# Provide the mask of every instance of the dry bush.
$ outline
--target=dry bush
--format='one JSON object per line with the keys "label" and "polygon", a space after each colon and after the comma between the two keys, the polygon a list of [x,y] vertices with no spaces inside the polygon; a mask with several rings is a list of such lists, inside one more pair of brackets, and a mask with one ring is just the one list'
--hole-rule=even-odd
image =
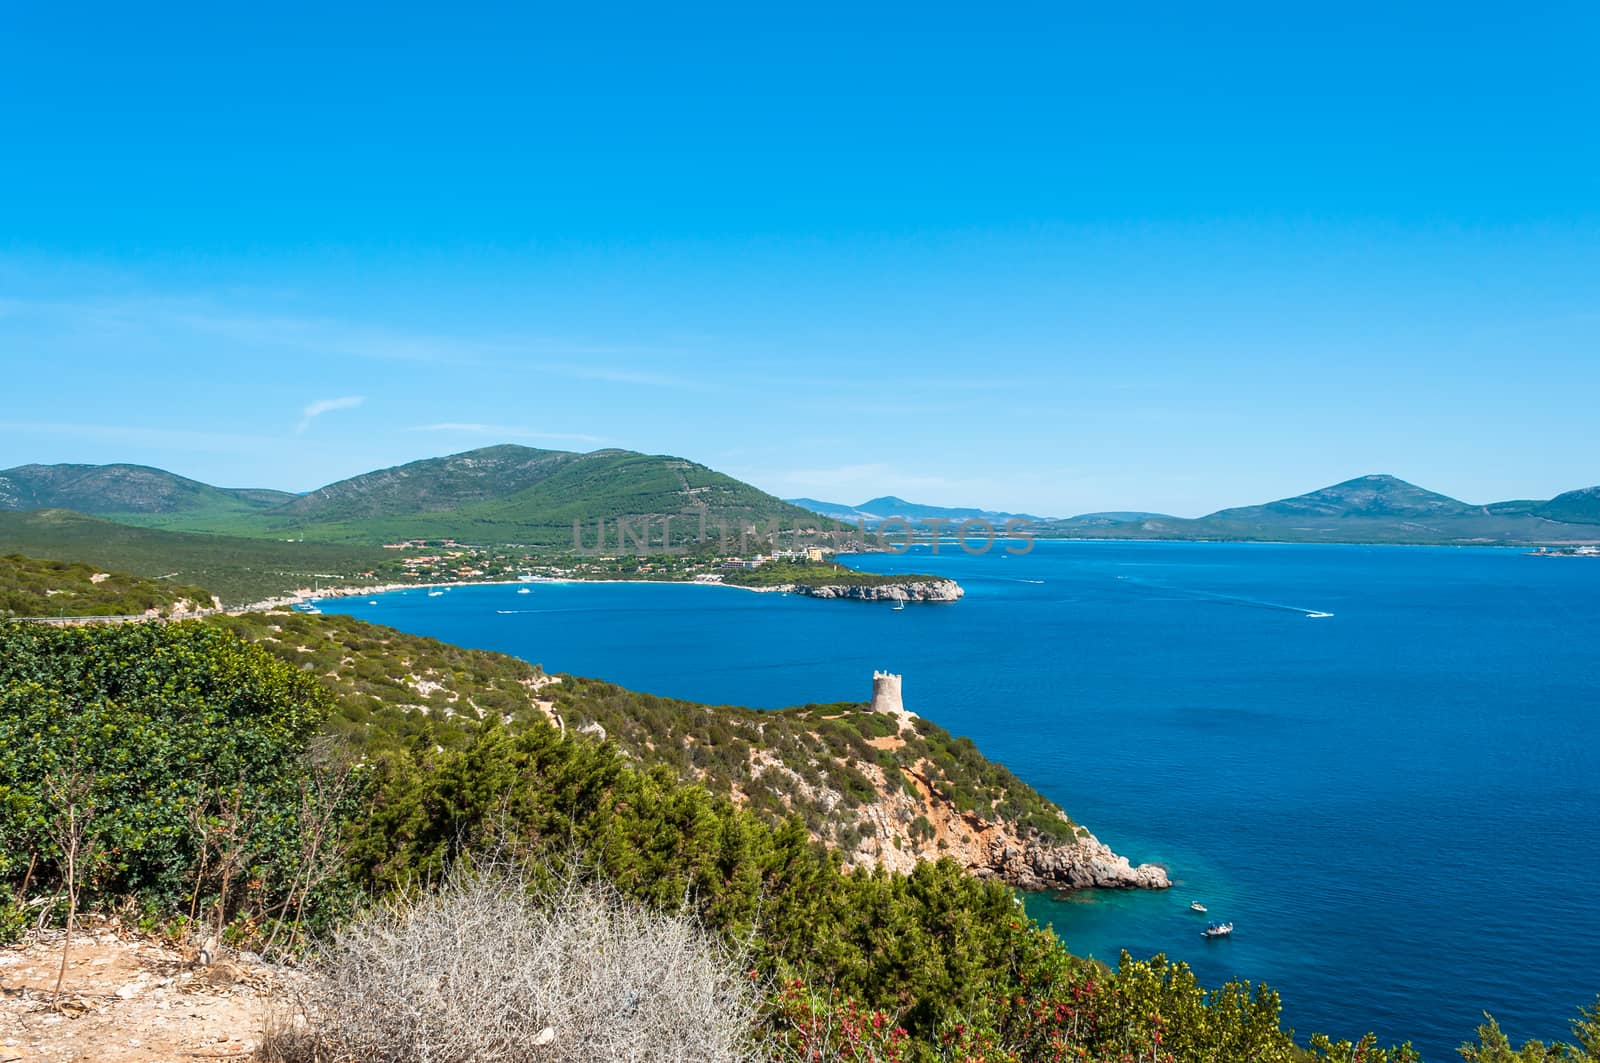
{"label": "dry bush", "polygon": [[525,878],[501,868],[456,874],[441,890],[370,912],[344,928],[316,957],[304,997],[305,1033],[275,1038],[270,1054],[291,1063],[329,1059],[366,1063],[463,1063],[479,1061],[570,1063],[601,1061],[696,1061],[730,1063],[752,1059],[758,995],[727,950],[689,915],[663,916],[629,905],[609,889],[564,878],[542,893],[530,894]]}

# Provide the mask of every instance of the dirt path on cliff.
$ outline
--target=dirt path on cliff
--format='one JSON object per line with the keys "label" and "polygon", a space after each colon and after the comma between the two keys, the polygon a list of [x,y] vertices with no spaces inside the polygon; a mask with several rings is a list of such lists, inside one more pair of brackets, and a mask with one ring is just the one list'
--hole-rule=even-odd
{"label": "dirt path on cliff", "polygon": [[61,998],[61,1012],[51,1010],[50,1001],[60,960],[61,933],[47,934],[23,946],[0,949],[0,1063],[181,1063],[188,1060],[249,1060],[259,1044],[274,974],[264,966],[223,960],[204,968],[194,964],[193,950],[178,950],[108,928],[75,932]]}

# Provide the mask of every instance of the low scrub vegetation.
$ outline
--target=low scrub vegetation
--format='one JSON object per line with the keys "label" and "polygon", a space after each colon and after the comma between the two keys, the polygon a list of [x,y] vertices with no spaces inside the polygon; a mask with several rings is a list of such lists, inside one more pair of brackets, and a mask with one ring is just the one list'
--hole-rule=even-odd
{"label": "low scrub vegetation", "polygon": [[332,1058],[367,1063],[476,1063],[487,1059],[508,1063],[590,1063],[597,1060],[734,1063],[753,1058],[760,998],[757,987],[719,940],[687,912],[658,913],[624,901],[613,889],[562,875],[528,876],[503,863],[457,870],[440,889],[405,895],[363,911],[338,930],[308,963],[310,978],[301,996],[302,1025],[282,1026],[269,1045],[270,1058],[286,1063],[305,1063]]}
{"label": "low scrub vegetation", "polygon": [[115,572],[104,572],[84,563],[40,560],[18,554],[0,555],[0,617],[117,616],[138,615],[153,611],[165,615],[183,603],[190,609],[211,607],[212,595],[199,588]]}

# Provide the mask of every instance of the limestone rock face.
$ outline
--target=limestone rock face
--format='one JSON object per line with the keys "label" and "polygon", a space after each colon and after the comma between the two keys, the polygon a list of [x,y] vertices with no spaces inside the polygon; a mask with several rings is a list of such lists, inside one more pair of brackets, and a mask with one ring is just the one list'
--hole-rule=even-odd
{"label": "limestone rock face", "polygon": [[[1056,839],[998,818],[960,810],[919,771],[907,772],[916,795],[899,785],[888,785],[877,765],[864,765],[863,770],[878,788],[878,799],[861,809],[871,832],[845,860],[852,865],[883,866],[893,871],[908,872],[920,861],[950,857],[979,877],[996,878],[1016,888],[1031,890],[1130,889],[1166,889],[1171,885],[1166,869],[1154,864],[1134,865],[1080,826],[1073,840]],[[931,827],[932,833],[912,829],[919,818]]]}
{"label": "limestone rock face", "polygon": [[1086,833],[1075,843],[1068,845],[1030,844],[1018,849],[1011,845],[996,853],[997,845],[991,845],[990,869],[1009,883],[1025,889],[1166,889],[1171,885],[1166,870],[1154,864],[1131,865],[1127,857],[1115,853],[1091,834]]}
{"label": "limestone rock face", "polygon": [[964,589],[953,580],[938,579],[874,586],[819,584],[795,584],[793,592],[819,598],[870,601],[942,602],[953,602],[964,596]]}

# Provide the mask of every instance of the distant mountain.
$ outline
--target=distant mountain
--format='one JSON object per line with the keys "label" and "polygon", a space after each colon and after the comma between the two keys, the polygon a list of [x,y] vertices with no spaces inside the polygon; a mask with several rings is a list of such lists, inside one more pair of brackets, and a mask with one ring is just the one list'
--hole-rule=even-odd
{"label": "distant mountain", "polygon": [[865,518],[865,514],[850,505],[826,502],[810,498],[803,497],[786,499],[788,503],[817,514],[833,519],[850,522]]}
{"label": "distant mountain", "polygon": [[999,522],[1015,518],[1032,522],[1043,519],[1030,515],[961,507],[944,507],[913,503],[896,496],[881,496],[854,506],[824,502],[808,498],[788,499],[791,504],[834,519],[849,522],[863,521],[870,525],[892,518],[920,521],[931,519],[955,520],[982,519]]}
{"label": "distant mountain", "polygon": [[411,538],[454,538],[474,544],[571,545],[574,520],[592,532],[597,521],[649,524],[654,542],[669,515],[675,543],[698,534],[703,513],[708,534],[775,522],[785,530],[817,526],[823,518],[872,526],[894,516],[912,521],[1025,519],[1037,535],[1071,538],[1197,539],[1329,542],[1538,543],[1600,540],[1600,486],[1571,491],[1550,500],[1515,500],[1477,506],[1377,473],[1264,504],[1225,509],[1194,520],[1138,511],[1094,512],[1058,519],[968,507],[932,506],[884,495],[853,506],[806,498],[785,500],[687,459],[612,449],[580,453],[506,444],[414,462],[351,477],[302,495],[264,489],[225,489],[141,465],[27,465],[0,471],[0,512],[66,509],[107,517],[123,525],[264,539],[305,539],[366,545]]}
{"label": "distant mountain", "polygon": [[292,521],[320,523],[444,513],[505,498],[537,484],[585,455],[513,445],[502,445],[381,469],[332,483],[286,503],[270,515],[276,523]]}
{"label": "distant mountain", "polygon": [[571,544],[573,520],[582,521],[592,534],[596,522],[629,519],[639,528],[649,520],[653,542],[660,542],[662,518],[671,516],[674,540],[700,534],[700,514],[705,513],[707,534],[715,538],[725,524],[733,537],[743,525],[768,526],[775,520],[785,530],[819,525],[817,516],[726,475],[685,459],[613,449],[580,453],[501,445],[360,474],[303,495],[259,489],[220,489],[161,470],[137,465],[28,465],[0,472],[0,510],[60,509],[109,517],[120,523],[167,530],[260,538],[304,538],[371,544],[406,538],[454,538],[473,543]]}
{"label": "distant mountain", "polygon": [[1259,523],[1294,522],[1315,522],[1325,519],[1367,519],[1426,520],[1456,515],[1471,509],[1467,504],[1440,494],[1428,491],[1390,475],[1373,473],[1301,495],[1257,506],[1225,509],[1209,515],[1206,520]]}
{"label": "distant mountain", "polygon": [[229,489],[215,487],[159,469],[138,465],[30,464],[0,471],[0,509],[17,510],[60,508],[94,514],[171,514],[216,515],[251,513],[280,505],[295,497],[291,493],[261,489]]}
{"label": "distant mountain", "polygon": [[723,524],[734,531],[743,524],[765,525],[775,520],[785,529],[818,525],[818,516],[707,467],[681,458],[613,449],[578,453],[502,445],[371,472],[331,484],[258,516],[257,522],[270,529],[352,541],[451,536],[475,543],[504,542],[557,545],[571,543],[574,520],[591,529],[598,520],[652,520],[653,535],[660,535],[661,518],[671,516],[673,536],[699,534],[699,514],[704,513],[712,537]]}
{"label": "distant mountain", "polygon": [[1053,527],[1103,528],[1135,521],[1156,520],[1173,520],[1177,519],[1164,514],[1140,511],[1108,511],[1081,514],[1051,522]]}
{"label": "distant mountain", "polygon": [[1551,520],[1582,524],[1600,524],[1600,485],[1562,493],[1546,503],[1540,504],[1534,511],[1535,515]]}
{"label": "distant mountain", "polygon": [[1064,537],[1402,543],[1534,543],[1600,537],[1600,529],[1583,521],[1600,522],[1600,489],[1571,492],[1549,502],[1516,501],[1477,506],[1427,490],[1390,475],[1372,473],[1300,495],[1254,506],[1228,508],[1194,520],[1142,514],[1126,521],[1081,523],[1079,518],[1049,523],[1040,533]]}

